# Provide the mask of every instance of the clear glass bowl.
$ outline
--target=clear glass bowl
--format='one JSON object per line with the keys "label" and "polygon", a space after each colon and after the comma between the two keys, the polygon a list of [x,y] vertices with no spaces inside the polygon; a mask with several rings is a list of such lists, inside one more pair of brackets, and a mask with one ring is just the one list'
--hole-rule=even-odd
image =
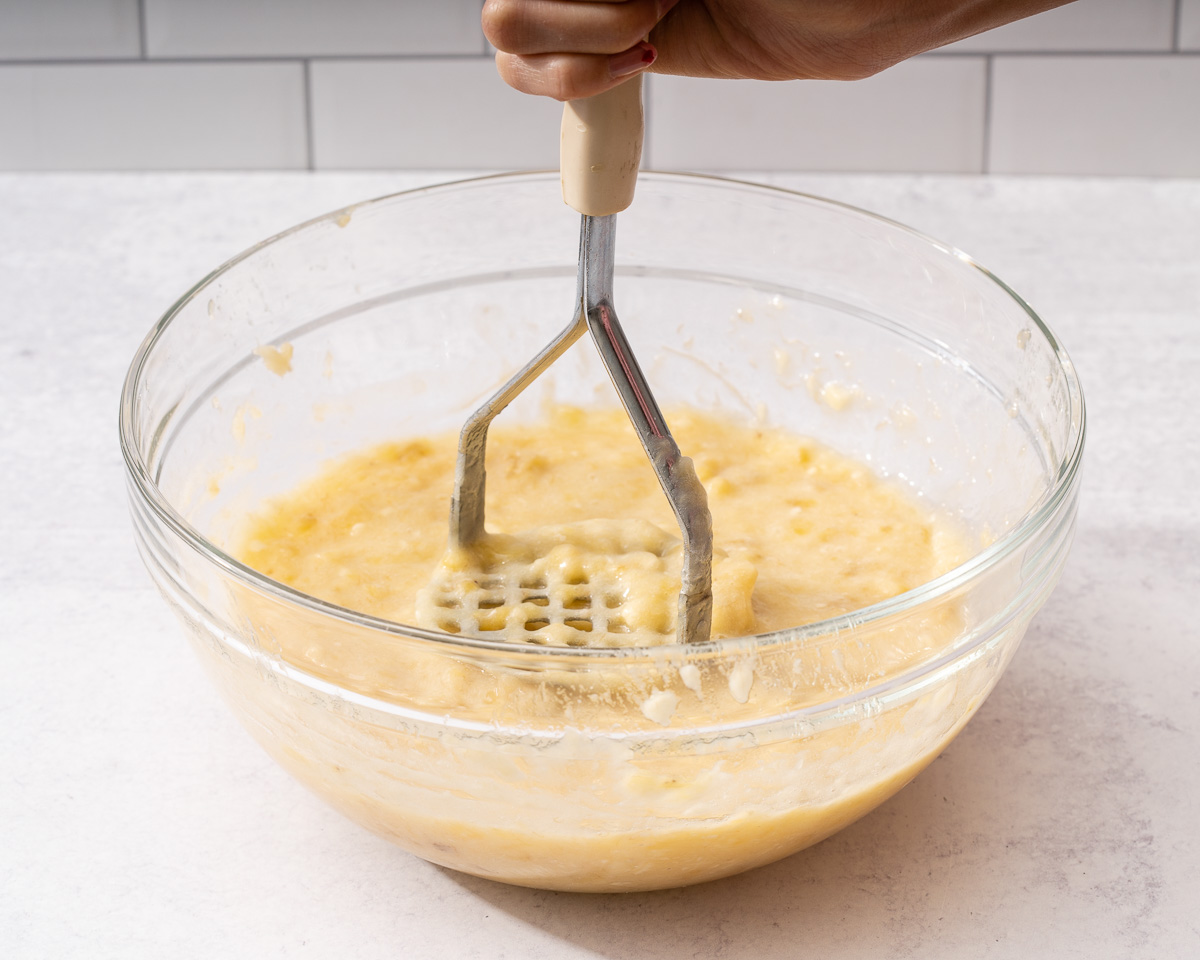
{"label": "clear glass bowl", "polygon": [[[299,593],[242,565],[229,553],[249,512],[340,454],[385,440],[458,428],[468,411],[568,321],[574,297],[578,219],[562,204],[554,174],[489,178],[388,196],[316,219],[252,248],[202,280],[167,312],[135,355],[123,392],[119,425],[138,546],[155,582],[180,617],[204,665],[246,727],[281,765],[344,813],[423,858],[483,877],[559,890],[641,890],[706,881],[775,860],[824,838],[875,807],[914,777],[963,727],[993,687],[1062,568],[1073,532],[1084,432],[1084,402],[1072,365],[1051,332],[1013,292],[964,254],[869,213],[798,193],[710,178],[644,175],[633,207],[618,219],[616,306],[664,408],[682,403],[767,419],[854,456],[956,518],[979,552],[939,579],[872,607],[802,628],[691,647],[623,650],[524,648],[430,632],[344,609]],[[585,340],[504,417],[534,417],[548,392],[561,402],[614,404],[611,389]],[[680,687],[681,667],[697,667],[705,696],[684,698],[666,727],[638,708],[651,691]],[[920,652],[868,669],[855,651],[893,637],[918,638]],[[273,375],[254,350],[291,343],[292,372]],[[320,652],[337,648],[336,670]]]}

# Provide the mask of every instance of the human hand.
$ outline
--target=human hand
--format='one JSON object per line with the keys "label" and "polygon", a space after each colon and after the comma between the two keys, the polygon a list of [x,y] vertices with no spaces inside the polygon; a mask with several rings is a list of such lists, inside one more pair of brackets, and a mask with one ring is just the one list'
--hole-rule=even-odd
{"label": "human hand", "polygon": [[482,11],[485,35],[498,50],[497,67],[504,80],[520,91],[567,100],[596,95],[643,71],[699,77],[850,80],[868,77],[918,53],[1069,2],[1065,0],[487,0]]}

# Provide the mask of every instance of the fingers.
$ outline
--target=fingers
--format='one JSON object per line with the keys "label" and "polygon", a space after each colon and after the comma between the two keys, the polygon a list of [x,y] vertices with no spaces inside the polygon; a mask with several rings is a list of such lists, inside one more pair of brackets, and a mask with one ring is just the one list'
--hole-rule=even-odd
{"label": "fingers", "polygon": [[591,54],[557,53],[521,56],[499,52],[496,57],[497,68],[502,78],[511,86],[525,93],[548,96],[561,101],[579,99],[596,95],[614,87],[629,77],[648,68],[656,60],[657,52],[651,44],[641,41],[628,50],[609,56]]}
{"label": "fingers", "polygon": [[483,29],[489,41],[501,52],[522,56],[560,53],[613,55],[629,49],[649,33],[661,17],[659,0],[520,0],[486,0],[482,16]]}
{"label": "fingers", "polygon": [[657,59],[656,47],[643,40],[678,0],[486,0],[483,11],[484,32],[499,52],[496,57],[498,72],[506,82],[522,92],[567,100],[592,96],[610,89],[629,77],[648,68]]}

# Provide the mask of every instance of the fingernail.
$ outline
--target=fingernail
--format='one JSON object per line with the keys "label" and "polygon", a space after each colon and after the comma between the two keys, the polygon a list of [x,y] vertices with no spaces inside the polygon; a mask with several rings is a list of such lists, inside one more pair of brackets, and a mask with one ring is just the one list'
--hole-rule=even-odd
{"label": "fingernail", "polygon": [[609,60],[610,74],[614,78],[627,76],[647,68],[657,59],[657,50],[650,44],[643,41],[628,50],[611,56]]}

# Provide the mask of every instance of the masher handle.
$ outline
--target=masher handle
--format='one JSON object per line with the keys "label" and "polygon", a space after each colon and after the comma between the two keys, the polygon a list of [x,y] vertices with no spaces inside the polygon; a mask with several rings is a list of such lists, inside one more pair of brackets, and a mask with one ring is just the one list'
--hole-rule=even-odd
{"label": "masher handle", "polygon": [[640,161],[644,134],[642,99],[642,76],[638,75],[603,93],[592,97],[565,102],[563,110],[560,153],[560,174],[564,201],[579,213],[597,218],[623,211],[632,203]]}

